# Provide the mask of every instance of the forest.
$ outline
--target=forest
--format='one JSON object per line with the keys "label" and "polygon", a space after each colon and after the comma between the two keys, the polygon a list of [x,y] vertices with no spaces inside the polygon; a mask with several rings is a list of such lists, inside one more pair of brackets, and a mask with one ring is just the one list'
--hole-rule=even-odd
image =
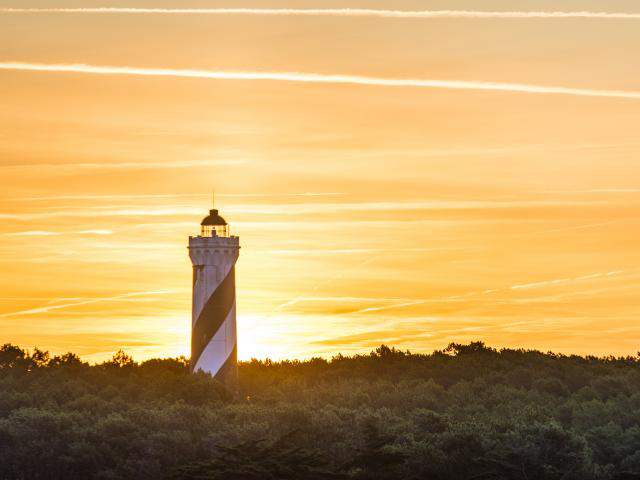
{"label": "forest", "polygon": [[449,345],[445,350],[419,355],[382,345],[368,355],[279,362],[253,360],[239,363],[239,390],[232,392],[206,374],[190,374],[188,358],[147,360],[139,363],[120,350],[110,361],[90,366],[72,353],[54,357],[36,348],[30,352],[9,343],[0,348],[0,479],[215,479],[262,480],[354,479],[371,480],[404,479],[446,480],[497,479],[545,480],[640,479],[640,357],[581,357],[525,350],[489,348],[481,342]]}

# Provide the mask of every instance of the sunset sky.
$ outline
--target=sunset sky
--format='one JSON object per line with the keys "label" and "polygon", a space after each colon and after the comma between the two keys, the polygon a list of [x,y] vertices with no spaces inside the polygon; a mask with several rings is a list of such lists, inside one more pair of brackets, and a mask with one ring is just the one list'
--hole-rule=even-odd
{"label": "sunset sky", "polygon": [[[216,206],[242,240],[237,269],[239,358],[303,358],[367,352],[383,343],[422,353],[450,343],[482,340],[494,347],[523,347],[567,353],[633,355],[640,349],[640,9],[637,0],[495,1],[214,1],[0,0],[0,289],[0,341],[61,352],[74,351],[89,361],[103,361],[121,347],[137,359],[189,354],[191,267],[186,248],[188,236],[197,234],[216,190]],[[81,11],[93,7],[160,9],[248,8],[243,12]],[[334,9],[312,15],[274,9]],[[414,17],[380,10],[423,11]],[[552,11],[593,13],[563,17]],[[467,13],[424,14],[446,9]],[[356,14],[347,8],[376,10]],[[600,12],[636,14],[615,17]]]}

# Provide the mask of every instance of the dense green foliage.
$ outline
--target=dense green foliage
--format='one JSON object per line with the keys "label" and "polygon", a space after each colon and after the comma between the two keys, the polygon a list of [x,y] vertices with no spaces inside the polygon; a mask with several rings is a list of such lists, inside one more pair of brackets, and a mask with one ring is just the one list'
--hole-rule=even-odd
{"label": "dense green foliage", "polygon": [[365,356],[287,362],[253,361],[239,364],[239,393],[233,395],[206,374],[189,375],[187,359],[152,360],[138,364],[121,352],[108,362],[91,367],[72,354],[52,358],[37,349],[30,354],[10,344],[0,348],[0,479],[297,479],[453,479],[640,479],[640,360],[636,358],[586,358],[517,350],[495,350],[474,342],[469,345],[454,345],[430,355],[418,355],[382,347]]}

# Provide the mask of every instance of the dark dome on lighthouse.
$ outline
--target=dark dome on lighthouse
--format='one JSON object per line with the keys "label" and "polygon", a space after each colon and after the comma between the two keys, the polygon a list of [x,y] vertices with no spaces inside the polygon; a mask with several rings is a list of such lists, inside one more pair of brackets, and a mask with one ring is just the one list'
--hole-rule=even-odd
{"label": "dark dome on lighthouse", "polygon": [[211,209],[209,215],[202,220],[201,225],[201,237],[218,237],[229,238],[229,227],[224,218],[220,216],[217,209]]}
{"label": "dark dome on lighthouse", "polygon": [[202,220],[201,225],[204,226],[226,226],[227,224],[224,218],[220,216],[217,209],[211,209],[209,215]]}

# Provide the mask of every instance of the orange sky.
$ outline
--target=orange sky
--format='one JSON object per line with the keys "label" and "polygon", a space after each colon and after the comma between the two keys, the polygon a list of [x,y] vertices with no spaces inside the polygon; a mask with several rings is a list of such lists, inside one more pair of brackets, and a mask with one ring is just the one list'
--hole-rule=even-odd
{"label": "orange sky", "polygon": [[[368,351],[382,343],[425,352],[455,341],[483,340],[492,345],[593,354],[635,354],[640,348],[640,248],[640,98],[603,96],[602,91],[640,92],[640,19],[515,19],[493,18],[408,19],[332,16],[93,13],[0,13],[0,63],[103,66],[219,72],[289,72],[374,78],[503,83],[588,90],[596,96],[406,86],[51,72],[0,69],[0,268],[0,341],[63,352],[73,350],[92,362],[102,360],[121,347],[138,359],[187,354],[189,345],[191,267],[186,250],[188,235],[195,234],[216,190],[218,207],[241,238],[242,250],[237,272],[239,357],[297,358]],[[353,8],[416,10],[478,10],[477,1],[447,1],[191,2],[188,7]],[[15,1],[0,1],[0,8],[128,7],[187,8],[167,1]],[[636,1],[565,1],[562,11],[640,12]],[[483,1],[484,11],[556,11],[557,1]]]}

